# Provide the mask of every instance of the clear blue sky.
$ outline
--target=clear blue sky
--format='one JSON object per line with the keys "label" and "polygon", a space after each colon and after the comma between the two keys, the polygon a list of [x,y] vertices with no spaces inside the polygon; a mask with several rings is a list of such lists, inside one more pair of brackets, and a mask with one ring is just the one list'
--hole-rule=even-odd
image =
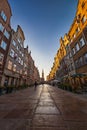
{"label": "clear blue sky", "polygon": [[49,74],[50,71],[53,64],[55,54],[56,54],[59,47],[59,40],[61,36],[63,37],[65,33],[67,33],[73,21],[75,15],[77,3],[77,0],[8,0],[10,4],[12,11],[11,25],[15,31],[17,27],[17,25],[20,25],[22,28],[24,32],[26,40],[25,41],[25,46],[28,45],[32,53],[31,54],[35,62],[35,64],[38,68],[41,74],[43,68],[44,70],[45,76]]}

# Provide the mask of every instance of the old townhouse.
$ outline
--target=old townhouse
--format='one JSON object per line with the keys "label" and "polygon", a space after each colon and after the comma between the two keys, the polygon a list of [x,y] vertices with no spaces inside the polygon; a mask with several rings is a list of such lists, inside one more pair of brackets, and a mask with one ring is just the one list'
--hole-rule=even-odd
{"label": "old townhouse", "polygon": [[7,56],[10,44],[11,38],[11,29],[10,22],[12,14],[10,6],[7,0],[0,0],[0,85],[3,85],[3,80],[4,70],[6,63]]}
{"label": "old townhouse", "polygon": [[12,38],[11,36],[11,41],[8,54],[7,57],[6,63],[3,76],[3,82],[2,84],[3,86],[6,81],[8,85],[18,85],[16,86],[24,84],[23,83],[23,75],[24,71],[23,73],[24,65],[24,43],[25,37],[23,32],[20,26],[18,25],[16,32],[12,29],[11,34]]}

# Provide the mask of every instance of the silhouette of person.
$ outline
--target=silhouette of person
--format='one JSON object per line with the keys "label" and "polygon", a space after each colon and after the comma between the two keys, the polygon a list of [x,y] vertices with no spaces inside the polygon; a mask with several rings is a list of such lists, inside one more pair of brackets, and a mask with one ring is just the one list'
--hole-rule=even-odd
{"label": "silhouette of person", "polygon": [[36,90],[37,84],[36,80],[34,85],[35,87]]}

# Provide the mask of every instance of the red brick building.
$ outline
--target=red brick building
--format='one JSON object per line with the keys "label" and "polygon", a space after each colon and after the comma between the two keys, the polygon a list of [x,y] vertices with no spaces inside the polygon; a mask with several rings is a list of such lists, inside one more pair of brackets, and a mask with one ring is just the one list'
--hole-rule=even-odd
{"label": "red brick building", "polygon": [[2,78],[4,69],[6,62],[7,55],[10,43],[11,37],[11,30],[10,21],[12,14],[11,9],[7,0],[0,0],[0,86],[1,84]]}

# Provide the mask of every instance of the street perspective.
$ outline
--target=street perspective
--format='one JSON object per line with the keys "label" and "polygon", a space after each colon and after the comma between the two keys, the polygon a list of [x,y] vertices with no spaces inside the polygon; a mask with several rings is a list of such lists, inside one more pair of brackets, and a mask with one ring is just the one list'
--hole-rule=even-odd
{"label": "street perspective", "polygon": [[0,130],[87,130],[87,0],[0,0]]}

